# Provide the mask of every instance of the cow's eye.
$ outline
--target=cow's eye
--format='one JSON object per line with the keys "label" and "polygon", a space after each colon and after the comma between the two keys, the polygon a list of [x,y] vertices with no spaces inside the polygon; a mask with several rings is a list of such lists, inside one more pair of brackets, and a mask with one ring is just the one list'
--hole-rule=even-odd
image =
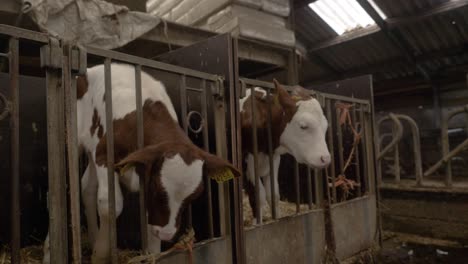
{"label": "cow's eye", "polygon": [[300,124],[300,128],[304,130],[308,129],[308,125],[306,124]]}

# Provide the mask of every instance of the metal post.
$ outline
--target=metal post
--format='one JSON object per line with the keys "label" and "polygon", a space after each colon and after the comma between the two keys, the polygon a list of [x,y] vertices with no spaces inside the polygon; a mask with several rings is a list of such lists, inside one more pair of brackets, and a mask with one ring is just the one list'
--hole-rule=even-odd
{"label": "metal post", "polygon": [[11,100],[10,133],[11,139],[10,143],[11,167],[11,259],[12,263],[20,263],[20,249],[21,245],[20,218],[20,156],[19,119],[19,66],[18,57],[19,50],[18,43],[18,39],[12,37],[9,41],[9,80]]}
{"label": "metal post", "polygon": [[[225,115],[226,110],[224,101],[222,97],[215,97],[213,106],[214,114],[214,118],[216,149],[216,154],[221,157],[228,160],[227,137],[227,133],[226,129],[227,127]],[[230,217],[230,206],[229,187],[229,183],[218,183],[218,194],[219,214],[220,232],[220,236],[223,237],[231,233],[229,228],[231,224]],[[224,94],[224,88],[222,80],[218,80],[215,84],[217,86],[217,90],[222,94]],[[231,128],[231,132],[236,131],[235,128]]]}
{"label": "metal post", "polygon": [[[355,148],[355,169],[356,181],[358,185],[357,194],[360,197],[362,195],[361,190],[361,179],[360,162],[359,143]],[[361,118],[358,123],[357,120],[358,122],[356,111],[356,103],[353,108],[352,113],[353,124],[359,124],[359,127],[355,127],[356,131],[359,128],[362,132],[363,128],[362,124],[363,120]],[[360,108],[362,108],[362,105],[360,105]],[[362,136],[361,138],[361,143],[362,141]]]}
{"label": "metal post", "polygon": [[258,173],[258,145],[256,117],[256,105],[255,90],[253,86],[249,89],[251,89],[251,94],[250,98],[252,113],[252,132],[253,152],[254,164],[255,190],[256,216],[257,224],[262,224],[262,210],[260,202],[260,183],[261,185],[260,177]]}
{"label": "metal post", "polygon": [[[399,145],[397,142],[394,147],[394,165],[395,177],[395,181],[398,185],[400,182],[400,174],[399,149]],[[393,137],[395,137],[396,131],[396,125],[395,123],[392,127],[392,131]]]}
{"label": "metal post", "polygon": [[71,69],[72,58],[70,45],[63,45],[64,54],[63,59],[62,78],[65,96],[65,113],[67,149],[69,187],[71,224],[72,244],[72,262],[76,264],[81,264],[81,233],[80,210],[80,187],[79,168],[78,159],[79,161],[78,148],[77,121],[76,95],[76,79],[72,80]]}
{"label": "metal post", "polygon": [[[332,190],[332,196],[334,202],[337,198],[336,193],[336,189],[334,185],[336,178],[336,172],[334,144],[334,132],[333,125],[329,125],[328,130],[328,139],[329,151],[331,156],[331,160],[330,169],[332,180],[333,185]],[[331,107],[331,99],[326,99],[326,114],[328,122],[331,124],[333,119]],[[328,179],[326,179],[327,184],[327,188],[329,188],[328,183]]]}
{"label": "metal post", "polygon": [[299,170],[299,165],[297,161],[295,161],[294,172],[295,191],[296,197],[296,213],[300,213],[300,187]]}
{"label": "metal post", "polygon": [[[340,170],[340,174],[342,174],[344,173],[343,168],[344,170],[344,155],[342,131],[342,128],[340,122],[340,116],[341,112],[339,108],[337,108],[336,111],[336,122],[337,128],[338,148],[339,162]],[[336,104],[337,104],[341,102],[337,101]]]}
{"label": "metal post", "polygon": [[[185,133],[188,137],[188,133],[187,112],[187,93],[186,80],[186,76],[182,74],[180,82],[180,103],[181,115],[182,125]],[[186,220],[189,228],[192,227],[192,206],[189,204],[186,209],[186,214],[187,218]]]}
{"label": "metal post", "polygon": [[[207,88],[206,81],[207,80],[203,79],[201,85],[201,92],[202,90],[201,97],[202,113],[203,121],[202,119],[203,130],[203,134],[204,150],[209,153],[209,123],[207,109],[208,105],[207,98]],[[207,193],[208,218],[209,235],[210,239],[214,237],[213,216],[212,196],[211,181],[207,176],[205,186]]]}
{"label": "metal post", "polygon": [[[361,140],[361,144],[363,160],[362,162],[363,164],[363,171],[364,175],[368,174],[369,172],[369,168],[368,170],[369,164],[368,165],[369,160],[367,158],[367,147],[369,144],[372,145],[371,142],[367,142],[367,132],[366,121],[364,115],[364,105],[361,104],[360,108],[359,113],[362,129]],[[364,176],[362,180],[364,181],[359,183],[363,184],[365,186],[364,193],[366,193],[369,186],[367,185],[366,176]],[[361,191],[362,190],[362,186],[360,186]],[[375,145],[379,145],[378,143]]]}
{"label": "metal post", "polygon": [[65,133],[64,106],[63,102],[64,98],[64,90],[62,86],[60,68],[62,64],[62,50],[57,39],[50,39],[50,46],[44,46],[41,50],[41,60],[46,69],[47,103],[48,166],[49,194],[48,192],[49,225],[50,259],[51,263],[68,263],[68,257],[67,211],[66,182],[65,150],[64,152],[65,138]]}
{"label": "metal post", "polygon": [[[142,92],[141,69],[141,65],[135,65],[135,89],[136,105],[137,139],[137,149],[142,149],[144,146],[144,124],[143,113]],[[139,197],[140,219],[140,223],[141,243],[143,252],[147,252],[148,247],[147,228],[147,221],[145,193],[145,181],[142,179],[140,179],[139,184]]]}
{"label": "metal post", "polygon": [[309,210],[313,208],[313,200],[312,195],[313,197],[312,190],[312,175],[311,170],[308,166],[307,169],[307,197]]}
{"label": "metal post", "polygon": [[[268,102],[268,117],[267,128],[268,136],[267,134],[268,140],[268,147],[270,180],[270,184],[271,202],[272,219],[277,219],[277,209],[276,198],[275,200],[276,194],[275,185],[277,180],[275,176],[273,160],[273,154],[272,131],[272,126],[271,128],[272,120],[272,109],[271,100],[267,100]],[[270,98],[271,94],[271,90],[266,88],[267,92],[267,98]]]}
{"label": "metal post", "polygon": [[111,58],[106,58],[104,62],[105,78],[105,100],[106,120],[107,162],[108,190],[109,212],[108,218],[109,230],[109,250],[112,263],[117,263],[118,261],[116,226],[115,195],[114,162],[114,139],[113,120],[112,97],[111,61]]}

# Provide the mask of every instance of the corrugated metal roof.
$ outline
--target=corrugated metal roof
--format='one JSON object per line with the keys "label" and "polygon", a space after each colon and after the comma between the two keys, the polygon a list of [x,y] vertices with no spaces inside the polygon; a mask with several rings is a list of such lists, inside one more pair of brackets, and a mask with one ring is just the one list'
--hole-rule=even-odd
{"label": "corrugated metal roof", "polygon": [[355,0],[318,0],[310,4],[309,7],[327,23],[336,33],[340,35],[346,32],[349,32],[358,28],[364,28],[375,24],[375,22]]}
{"label": "corrugated metal roof", "polygon": [[[418,63],[432,72],[436,72],[445,68],[468,64],[468,6],[438,14],[393,28],[410,46],[408,52],[414,55]],[[368,70],[374,74],[374,78],[378,80],[400,78],[414,76],[419,74],[415,67],[408,62],[400,49],[390,42],[380,30],[379,32],[314,51],[314,55],[319,57],[330,67],[339,73],[360,72]],[[313,47],[339,36],[311,10],[306,7],[296,12],[296,25],[297,37],[303,41],[307,47]],[[386,16],[390,18],[402,18],[416,15],[435,7],[448,3],[451,0],[374,0]]]}

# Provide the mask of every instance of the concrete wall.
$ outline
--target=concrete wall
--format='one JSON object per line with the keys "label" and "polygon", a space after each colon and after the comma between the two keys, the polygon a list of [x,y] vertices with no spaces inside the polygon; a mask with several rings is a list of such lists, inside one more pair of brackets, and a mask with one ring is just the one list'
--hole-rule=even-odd
{"label": "concrete wall", "polygon": [[398,190],[382,189],[382,205],[383,228],[391,231],[409,233],[429,237],[441,239],[455,240],[464,243],[468,243],[468,192],[438,192],[431,190],[410,190],[406,191]]}
{"label": "concrete wall", "polygon": [[[258,263],[321,263],[324,253],[326,243],[325,240],[325,232],[324,211],[322,209],[309,212],[302,215],[280,219],[279,221],[251,229],[246,231],[246,247],[247,263],[251,264]],[[360,252],[373,246],[377,238],[376,209],[376,203],[375,196],[368,196],[356,199],[332,206],[332,218],[337,249],[337,257],[341,260],[348,258]]]}

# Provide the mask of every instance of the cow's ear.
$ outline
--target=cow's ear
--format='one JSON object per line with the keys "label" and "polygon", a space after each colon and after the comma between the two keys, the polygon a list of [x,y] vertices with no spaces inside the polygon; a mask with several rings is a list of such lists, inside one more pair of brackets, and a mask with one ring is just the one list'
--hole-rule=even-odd
{"label": "cow's ear", "polygon": [[275,97],[277,97],[279,102],[283,108],[286,114],[292,118],[292,117],[296,111],[296,103],[283,86],[275,79],[273,81],[275,85],[275,88],[276,92]]}
{"label": "cow's ear", "polygon": [[237,168],[227,161],[219,157],[203,151],[205,169],[207,173],[210,178],[219,182],[223,182],[235,178],[240,177],[242,174]]}
{"label": "cow's ear", "polygon": [[122,175],[128,170],[137,166],[144,166],[146,171],[151,170],[151,166],[155,163],[154,162],[162,157],[164,152],[163,152],[162,148],[155,146],[149,146],[133,152],[123,159],[116,164],[115,165],[115,169],[119,171],[120,175]]}

